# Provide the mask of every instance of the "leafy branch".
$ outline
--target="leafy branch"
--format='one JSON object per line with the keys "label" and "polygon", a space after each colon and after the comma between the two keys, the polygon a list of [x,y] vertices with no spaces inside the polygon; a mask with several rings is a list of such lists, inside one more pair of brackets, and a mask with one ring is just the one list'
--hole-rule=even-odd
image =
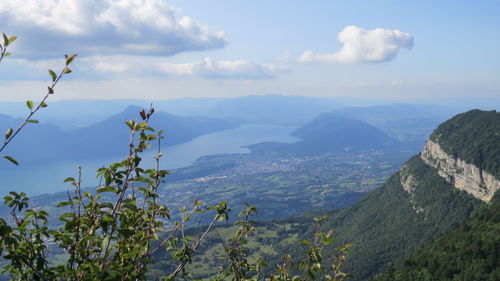
{"label": "leafy branch", "polygon": [[[61,78],[65,75],[71,73],[71,70],[69,66],[74,60],[76,58],[77,54],[70,55],[72,56],[65,55],[65,67],[57,75],[53,70],[49,69],[48,71],[52,80],[50,86],[48,86],[47,92],[41,101],[35,106],[34,102],[30,100],[27,101],[26,104],[30,112],[21,124],[14,130],[12,128],[8,128],[5,134],[5,138],[3,143],[0,147],[0,154],[7,146],[18,134],[28,123],[38,123],[39,121],[31,118],[42,108],[48,107],[46,101],[50,95],[54,94],[54,89],[57,85]],[[4,57],[10,55],[7,51],[7,47],[18,38],[15,36],[8,37],[4,32],[3,34],[4,43],[0,45],[0,49],[1,53],[0,58],[0,63]],[[3,157],[11,162],[16,165],[20,164],[13,156],[4,155]]]}
{"label": "leafy branch", "polygon": [[3,35],[3,46],[0,42],[0,62],[2,61],[4,57],[11,55],[11,53],[7,52],[7,47],[17,39],[17,37],[15,36],[7,36],[4,32]]}

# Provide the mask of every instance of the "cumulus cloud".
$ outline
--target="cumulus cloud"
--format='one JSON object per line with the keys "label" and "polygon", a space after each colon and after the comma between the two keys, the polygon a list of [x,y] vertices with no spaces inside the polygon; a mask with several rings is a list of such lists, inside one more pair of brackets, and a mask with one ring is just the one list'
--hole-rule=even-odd
{"label": "cumulus cloud", "polygon": [[208,27],[186,16],[179,18],[175,15],[176,9],[161,0],[18,0],[14,1],[4,1],[0,7],[0,25],[6,27],[10,34],[15,34],[23,39],[16,42],[16,53],[32,58],[59,55],[66,52],[75,52],[95,54],[171,55],[186,51],[203,50],[223,47],[227,43],[222,31],[211,33]]}
{"label": "cumulus cloud", "polygon": [[413,37],[411,34],[395,29],[392,30],[379,28],[368,30],[352,25],[345,28],[338,35],[338,41],[343,45],[338,52],[326,54],[316,53],[312,51],[306,51],[299,57],[299,61],[304,62],[344,63],[357,63],[380,62],[389,61],[395,58],[401,48],[411,49],[413,45]]}
{"label": "cumulus cloud", "polygon": [[273,78],[278,74],[288,71],[285,68],[270,64],[259,64],[243,60],[235,60],[217,61],[211,58],[206,58],[200,61],[187,63],[171,63],[148,60],[144,60],[128,57],[117,57],[113,58],[105,57],[99,58],[90,58],[83,61],[87,66],[92,65],[94,70],[103,73],[119,73],[132,74],[138,72],[158,75],[179,76],[193,76],[210,79],[268,79]]}

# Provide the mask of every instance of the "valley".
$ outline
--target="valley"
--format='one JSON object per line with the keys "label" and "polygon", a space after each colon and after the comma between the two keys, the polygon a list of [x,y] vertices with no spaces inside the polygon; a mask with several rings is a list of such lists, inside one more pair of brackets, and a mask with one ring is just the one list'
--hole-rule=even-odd
{"label": "valley", "polygon": [[[195,200],[200,200],[204,206],[211,206],[225,200],[230,208],[228,222],[217,224],[217,229],[211,232],[199,253],[187,267],[197,280],[211,277],[224,252],[224,242],[236,228],[231,225],[239,219],[238,214],[249,204],[256,207],[258,211],[253,217],[256,228],[248,247],[250,261],[255,262],[257,257],[264,258],[269,264],[267,271],[275,267],[285,252],[292,254],[292,261],[302,253],[303,247],[297,244],[297,239],[311,236],[315,228],[312,219],[320,215],[328,215],[324,228],[334,230],[336,242],[328,250],[345,243],[353,244],[344,267],[351,275],[350,280],[368,280],[373,277],[384,278],[396,270],[392,265],[416,252],[487,207],[483,201],[488,202],[496,191],[496,182],[492,180],[498,173],[496,164],[498,136],[495,132],[498,115],[492,112],[472,111],[458,115],[442,124],[430,135],[429,128],[434,122],[426,123],[428,111],[420,117],[401,118],[400,122],[423,122],[420,131],[400,131],[398,126],[387,128],[387,121],[393,119],[395,115],[385,113],[380,115],[376,106],[371,119],[364,113],[354,119],[327,112],[298,128],[267,124],[246,124],[238,128],[203,135],[178,146],[162,147],[169,157],[176,156],[174,148],[186,146],[185,151],[198,151],[196,146],[208,145],[204,151],[215,151],[208,140],[212,139],[215,145],[230,153],[218,154],[192,154],[201,156],[189,165],[184,164],[169,170],[170,174],[158,189],[158,203],[168,206],[175,221],[181,219],[184,207],[189,209]],[[31,196],[31,206],[50,212],[49,226],[57,227],[61,223],[55,219],[68,209],[55,207],[56,202],[67,200],[67,191]],[[153,279],[176,266],[163,254],[154,255],[158,262],[151,266],[149,276]],[[204,224],[209,223],[208,217],[201,216],[186,224],[186,232],[196,237]],[[475,139],[472,145],[458,141],[458,136],[470,134],[483,136]],[[476,194],[485,187],[489,188],[487,200]],[[53,260],[65,261],[65,254],[55,251]],[[473,171],[474,180],[463,179],[463,172]],[[7,218],[9,209],[1,206],[0,213]],[[143,154],[145,159],[154,157],[154,151]],[[95,194],[93,186],[86,186],[85,191]],[[165,220],[167,230],[176,227]],[[145,160],[145,165],[153,165],[152,160]],[[105,195],[106,200],[113,200],[113,196]],[[432,115],[437,120],[445,115]],[[469,122],[478,122],[471,129]],[[459,145],[462,152],[454,154]],[[243,134],[231,136],[231,131]],[[482,151],[492,151],[483,157]],[[425,145],[421,139],[428,139]],[[331,255],[325,259],[331,262]],[[233,137],[234,144],[229,145]]]}

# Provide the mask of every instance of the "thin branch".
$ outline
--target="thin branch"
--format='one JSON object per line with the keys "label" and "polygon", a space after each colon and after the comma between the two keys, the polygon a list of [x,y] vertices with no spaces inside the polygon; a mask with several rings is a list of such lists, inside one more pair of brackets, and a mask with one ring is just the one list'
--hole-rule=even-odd
{"label": "thin branch", "polygon": [[0,152],[2,152],[5,148],[23,128],[25,126],[30,122],[27,121],[31,120],[32,116],[44,105],[49,96],[53,93],[53,89],[55,88],[59,81],[65,73],[66,69],[66,66],[60,73],[57,77],[52,83],[50,87],[52,90],[49,89],[46,94],[42,100],[35,109],[31,111],[29,115],[26,118],[10,137],[4,141],[4,143],[0,148]]}
{"label": "thin branch", "polygon": [[[201,243],[205,238],[205,237],[212,228],[217,220],[218,216],[216,214],[210,224],[202,235],[199,240],[197,240],[194,246],[191,250],[191,254],[195,254],[197,249],[198,249],[201,244]],[[175,278],[183,269],[189,260],[185,259],[179,265],[174,272],[170,275],[171,279],[175,279]]]}

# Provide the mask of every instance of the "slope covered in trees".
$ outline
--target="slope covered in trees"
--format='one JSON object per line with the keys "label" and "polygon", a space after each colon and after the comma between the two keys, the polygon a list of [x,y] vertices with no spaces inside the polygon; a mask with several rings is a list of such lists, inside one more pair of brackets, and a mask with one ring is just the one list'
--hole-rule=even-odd
{"label": "slope covered in trees", "polygon": [[[327,227],[335,229],[336,236],[339,242],[348,242],[353,244],[346,266],[347,272],[353,273],[353,280],[364,280],[401,258],[411,253],[440,234],[446,231],[455,224],[468,218],[475,208],[483,204],[478,200],[461,191],[455,189],[445,180],[438,176],[435,170],[427,165],[418,157],[414,157],[405,164],[406,170],[398,172],[388,179],[384,185],[356,203],[332,216]],[[410,193],[405,190],[401,182],[409,173],[416,179],[414,190]]]}
{"label": "slope covered in trees", "polygon": [[490,205],[483,208],[470,218],[437,238],[417,252],[399,262],[383,273],[372,279],[379,281],[432,280],[485,280],[492,281],[500,279],[500,195],[497,193]]}

